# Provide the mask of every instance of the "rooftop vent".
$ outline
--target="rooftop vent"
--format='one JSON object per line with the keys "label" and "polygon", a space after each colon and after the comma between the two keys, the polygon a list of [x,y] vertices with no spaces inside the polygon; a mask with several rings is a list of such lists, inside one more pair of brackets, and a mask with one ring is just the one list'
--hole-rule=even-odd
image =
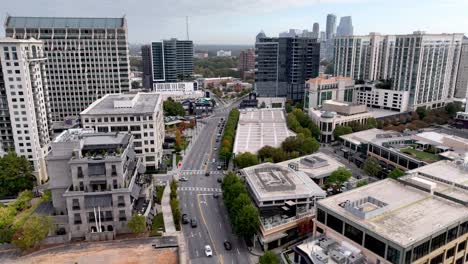
{"label": "rooftop vent", "polygon": [[346,201],[343,205],[341,204],[339,205],[345,208],[345,210],[362,219],[368,219],[379,215],[384,212],[388,209],[388,204],[369,196],[355,201]]}
{"label": "rooftop vent", "polygon": [[300,160],[300,163],[310,168],[318,168],[323,167],[328,165],[327,159],[326,161],[325,159],[315,156],[311,156],[313,157],[307,157]]}

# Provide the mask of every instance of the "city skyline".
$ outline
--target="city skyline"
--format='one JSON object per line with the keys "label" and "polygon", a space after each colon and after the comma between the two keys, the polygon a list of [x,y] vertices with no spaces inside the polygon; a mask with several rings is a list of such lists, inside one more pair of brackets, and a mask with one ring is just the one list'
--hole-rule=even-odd
{"label": "city skyline", "polygon": [[[468,2],[460,0],[443,1],[439,0],[404,2],[400,0],[390,2],[383,0],[322,0],[318,1],[292,0],[285,1],[271,0],[263,0],[252,3],[246,0],[224,1],[205,0],[194,2],[183,0],[175,3],[165,0],[155,2],[147,0],[138,1],[138,4],[104,0],[97,4],[90,0],[84,0],[79,2],[50,0],[32,1],[26,0],[5,3],[2,5],[4,12],[0,17],[3,23],[7,14],[15,16],[94,17],[127,17],[130,43],[147,43],[173,37],[186,40],[185,16],[189,16],[189,28],[190,38],[197,44],[220,44],[253,45],[257,33],[264,29],[267,36],[273,37],[290,28],[311,30],[314,22],[320,23],[320,28],[325,29],[326,14],[333,13],[338,19],[343,16],[352,16],[356,35],[364,35],[374,31],[384,34],[409,34],[419,29],[430,33],[463,33],[468,26],[463,10],[468,9]],[[443,20],[433,18],[449,13]],[[394,19],[397,12],[398,20]]]}

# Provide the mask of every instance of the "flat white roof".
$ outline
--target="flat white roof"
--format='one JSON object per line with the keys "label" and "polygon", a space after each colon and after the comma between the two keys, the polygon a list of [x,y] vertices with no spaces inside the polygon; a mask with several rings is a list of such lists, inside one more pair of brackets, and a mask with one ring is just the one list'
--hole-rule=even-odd
{"label": "flat white roof", "polygon": [[342,139],[350,142],[354,144],[358,145],[365,142],[369,142],[377,138],[377,135],[386,134],[395,134],[395,132],[391,131],[387,131],[379,129],[373,128],[374,129],[370,129],[357,132],[341,136]]}
{"label": "flat white roof", "polygon": [[[462,204],[454,202],[418,189],[391,179],[386,179],[359,188],[318,201],[317,203],[338,215],[343,217],[364,228],[373,232],[384,238],[393,242],[405,248],[420,241],[441,230],[444,230],[457,223],[466,221],[468,218],[468,208]],[[388,205],[383,212],[368,219],[364,219],[352,213],[340,205],[347,201],[357,201],[367,197],[372,197]]]}
{"label": "flat white roof", "polygon": [[233,152],[237,154],[239,153],[246,152],[257,153],[263,146],[279,147],[286,138],[295,135],[295,133],[289,130],[286,123],[286,118],[282,109],[256,109],[254,110],[245,110],[240,112]]}
{"label": "flat white roof", "polygon": [[[284,161],[277,164],[287,167],[289,164],[294,163],[298,165],[298,170],[299,170],[307,174],[310,178],[317,179],[329,176],[331,173],[341,167],[347,167],[333,157],[322,152],[318,152],[307,156],[300,157],[295,159]],[[311,164],[308,160],[315,162],[317,166]]]}

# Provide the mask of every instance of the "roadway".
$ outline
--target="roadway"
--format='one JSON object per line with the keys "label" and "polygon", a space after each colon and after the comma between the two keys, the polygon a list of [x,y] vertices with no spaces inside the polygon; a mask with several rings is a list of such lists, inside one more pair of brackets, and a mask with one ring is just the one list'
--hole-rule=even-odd
{"label": "roadway", "polygon": [[[219,143],[216,142],[216,137],[218,133],[222,133],[218,127],[221,118],[227,119],[228,114],[230,109],[237,106],[237,102],[227,105],[218,105],[213,115],[204,119],[205,125],[197,138],[193,144],[191,149],[186,155],[182,163],[179,174],[188,178],[187,182],[179,182],[179,190],[178,192],[182,214],[187,214],[189,219],[196,218],[199,226],[193,228],[188,224],[182,226],[182,230],[186,239],[188,256],[190,263],[196,264],[201,263],[227,263],[231,264],[240,263],[250,263],[250,255],[243,241],[233,234],[227,212],[221,194],[217,199],[212,194],[221,192],[221,187],[217,180],[223,176],[222,171],[217,170],[218,160],[218,151],[213,148],[219,149]],[[210,245],[213,251],[213,257],[209,258],[205,256],[204,245]],[[224,248],[223,243],[226,239],[232,243],[232,249],[228,251]],[[205,176],[206,171],[210,171],[210,176]]]}

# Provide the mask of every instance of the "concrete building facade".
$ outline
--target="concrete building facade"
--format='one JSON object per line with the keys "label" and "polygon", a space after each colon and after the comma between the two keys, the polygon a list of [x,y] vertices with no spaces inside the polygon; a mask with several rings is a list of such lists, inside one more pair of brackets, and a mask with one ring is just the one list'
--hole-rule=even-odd
{"label": "concrete building facade", "polygon": [[325,100],[331,100],[349,102],[353,102],[353,94],[355,87],[355,81],[348,77],[340,77],[342,76],[333,77],[329,75],[321,74],[316,78],[310,79],[306,81],[305,86],[304,107],[305,109],[312,108],[320,108]]}
{"label": "concrete building facade", "polygon": [[109,93],[115,93],[128,92],[130,88],[129,79],[130,69],[126,18],[74,18],[30,17],[18,17],[8,16],[5,21],[5,36],[19,39],[25,39],[34,38],[43,41],[45,61],[45,70],[47,74],[48,92],[50,107],[51,121],[56,122],[62,121],[68,117],[77,117],[81,111],[94,101]]}
{"label": "concrete building facade", "polygon": [[453,99],[459,66],[463,34],[427,34],[423,32],[414,32],[413,34],[403,35],[385,35],[374,34],[363,36],[337,37],[334,42],[335,74],[362,80],[391,80],[391,90],[409,91],[409,110],[413,110],[420,106],[435,108],[444,106],[446,102]]}
{"label": "concrete building facade", "polygon": [[468,96],[468,39],[465,37],[462,43],[460,60],[457,77],[456,85],[455,90],[455,95],[453,95],[457,98],[467,98]]}
{"label": "concrete building facade", "polygon": [[22,156],[29,160],[34,169],[34,173],[39,184],[46,181],[48,177],[45,165],[45,156],[48,151],[48,146],[50,142],[49,119],[49,103],[47,94],[48,90],[48,86],[45,64],[46,60],[44,46],[42,41],[32,39],[26,40],[19,40],[11,38],[0,39],[0,71],[3,76],[1,79],[0,84],[2,110],[0,114],[1,127],[0,131],[1,137],[1,151],[3,155],[10,150],[14,150],[19,156]]}
{"label": "concrete building facade", "polygon": [[98,132],[127,132],[133,135],[135,152],[137,156],[142,158],[142,163],[150,170],[154,170],[159,167],[163,154],[162,145],[165,137],[163,110],[162,96],[156,93],[138,93],[132,94],[107,95],[93,103],[85,110],[81,114],[82,124],[84,128],[93,129]]}

